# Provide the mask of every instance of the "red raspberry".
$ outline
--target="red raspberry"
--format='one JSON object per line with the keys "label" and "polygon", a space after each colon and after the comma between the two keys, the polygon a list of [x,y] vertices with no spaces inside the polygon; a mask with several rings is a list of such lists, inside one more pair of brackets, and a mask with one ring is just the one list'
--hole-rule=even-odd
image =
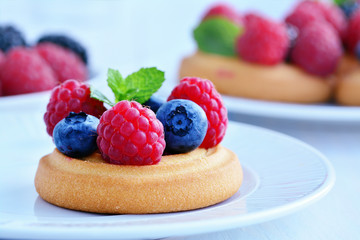
{"label": "red raspberry", "polygon": [[0,78],[2,83],[2,87],[3,95],[12,95],[35,92],[41,91],[48,90],[52,89],[57,84],[56,79],[54,73],[48,64],[34,50],[22,47],[17,47],[10,50],[7,54],[5,62],[2,65],[2,71],[0,71]]}
{"label": "red raspberry", "polygon": [[[0,73],[1,71],[1,66],[5,61],[5,55],[1,50],[0,53]],[[0,81],[0,96],[2,96],[2,89],[1,78]]]}
{"label": "red raspberry", "polygon": [[226,4],[220,4],[222,3],[210,7],[210,8],[206,13],[203,18],[203,20],[205,20],[214,17],[223,17],[235,23],[240,25],[243,21],[241,16],[228,5]]}
{"label": "red raspberry", "polygon": [[322,11],[319,7],[318,4],[312,1],[301,1],[295,8],[290,15],[286,17],[285,22],[292,25],[296,27],[301,31],[303,27],[307,25],[308,23],[318,21],[326,21]]}
{"label": "red raspberry", "polygon": [[290,15],[286,17],[285,22],[297,27],[300,31],[309,23],[316,21],[323,21],[327,22],[333,26],[341,38],[345,37],[347,25],[346,17],[342,11],[335,5],[318,1],[312,1],[306,0],[308,1],[303,1],[298,4]]}
{"label": "red raspberry", "polygon": [[205,111],[208,121],[208,129],[205,138],[200,146],[200,147],[205,148],[210,148],[215,146],[220,143],[225,135],[226,130],[228,121],[227,111],[222,101],[221,95],[217,92],[213,84],[210,80],[193,77],[188,77],[181,80],[180,84],[175,87],[172,91],[170,95],[167,100],[169,101],[173,99],[187,99],[192,101],[196,103]]}
{"label": "red raspberry", "polygon": [[35,48],[40,55],[46,60],[51,67],[55,73],[57,77],[59,82],[63,82],[69,79],[74,79],[83,82],[88,78],[86,65],[83,62],[76,54],[71,51],[67,49],[52,43],[39,43]]}
{"label": "red raspberry", "polygon": [[333,4],[327,3],[325,2],[315,1],[319,6],[320,7],[327,22],[331,24],[334,27],[341,39],[345,40],[346,36],[347,28],[348,23],[347,22],[346,16],[342,10],[337,6]]}
{"label": "red raspberry", "polygon": [[79,113],[81,111],[99,118],[106,109],[103,104],[103,103],[97,100],[90,97],[90,89],[88,85],[84,83],[79,82],[76,80],[67,80],[53,89],[50,98],[44,118],[48,134],[52,137],[53,130],[56,124],[61,120],[67,116],[70,112],[74,112]]}
{"label": "red raspberry", "polygon": [[254,14],[250,14],[245,17],[245,30],[244,34],[239,36],[237,40],[236,50],[237,50],[239,56],[243,59],[250,62],[268,65],[273,65],[283,61],[288,49],[289,45],[289,39],[287,33],[286,27],[284,24],[276,23],[261,17]]}
{"label": "red raspberry", "polygon": [[162,123],[155,116],[154,112],[138,103],[139,102],[123,100],[119,102],[113,107],[105,112],[101,118],[97,130],[98,135],[97,144],[103,158],[108,162],[113,164],[136,165],[146,165],[155,164],[159,162],[164,151],[165,147],[164,131]]}
{"label": "red raspberry", "polygon": [[5,62],[5,55],[1,50],[0,53],[0,67],[2,63]]}
{"label": "red raspberry", "polygon": [[293,49],[291,57],[292,61],[299,66],[309,73],[321,76],[326,76],[334,72],[338,62],[342,55],[342,49],[341,42],[339,38],[334,29],[328,23],[324,22],[316,22],[307,24],[300,33]]}
{"label": "red raspberry", "polygon": [[360,40],[360,8],[353,13],[349,21],[347,36],[346,42],[347,46],[348,49],[350,53],[355,53],[355,49],[357,44]]}

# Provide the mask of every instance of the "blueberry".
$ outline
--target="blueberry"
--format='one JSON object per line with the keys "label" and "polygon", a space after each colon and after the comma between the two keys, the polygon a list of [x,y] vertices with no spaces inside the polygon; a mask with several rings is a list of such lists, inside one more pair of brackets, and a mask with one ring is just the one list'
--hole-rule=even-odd
{"label": "blueberry", "polygon": [[176,99],[165,103],[161,106],[157,112],[157,117],[162,123],[164,127],[166,146],[166,152],[171,153],[184,153],[189,152],[197,148],[201,144],[205,137],[208,126],[208,121],[204,110],[197,104],[189,100]]}
{"label": "blueberry", "polygon": [[143,104],[145,106],[149,106],[151,110],[155,113],[157,112],[161,105],[165,103],[165,101],[159,97],[155,96],[150,96],[152,97]]}
{"label": "blueberry", "polygon": [[344,2],[340,4],[339,8],[343,11],[347,18],[350,18],[353,12],[354,13],[359,7],[359,3],[355,1],[344,1]]}
{"label": "blueberry", "polygon": [[11,48],[19,46],[26,46],[26,43],[23,36],[21,32],[14,27],[12,26],[0,26],[0,50],[3,50],[1,51],[6,52],[10,50]]}
{"label": "blueberry", "polygon": [[74,39],[68,36],[59,34],[49,34],[41,37],[38,41],[38,43],[47,42],[53,43],[68,49],[78,55],[82,60],[86,65],[88,63],[88,59],[87,52],[84,46]]}
{"label": "blueberry", "polygon": [[55,127],[53,132],[53,136],[54,142],[58,150],[67,156],[79,158],[89,155],[94,152],[97,148],[96,140],[97,138],[97,127],[99,123],[99,119],[91,115],[87,115],[85,112],[77,113],[71,112],[68,116],[60,121]]}
{"label": "blueberry", "polygon": [[358,41],[358,42],[355,49],[355,54],[358,60],[360,61],[360,41]]}
{"label": "blueberry", "polygon": [[285,57],[285,61],[287,62],[291,62],[291,53],[296,43],[297,38],[299,33],[298,28],[290,24],[287,24],[286,27],[287,33],[289,40],[290,43],[289,48]]}

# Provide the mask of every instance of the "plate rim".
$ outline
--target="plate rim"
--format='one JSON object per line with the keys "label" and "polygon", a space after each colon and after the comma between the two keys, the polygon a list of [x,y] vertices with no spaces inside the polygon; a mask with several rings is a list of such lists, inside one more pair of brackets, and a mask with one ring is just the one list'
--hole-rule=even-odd
{"label": "plate rim", "polygon": [[360,121],[360,106],[342,106],[327,104],[308,104],[290,103],[271,101],[260,100],[247,98],[237,97],[226,95],[222,95],[223,100],[227,108],[229,113],[237,115],[238,114],[244,114],[252,116],[261,117],[278,118],[288,120],[299,120],[319,122],[330,122],[328,123],[341,122],[348,123]]}

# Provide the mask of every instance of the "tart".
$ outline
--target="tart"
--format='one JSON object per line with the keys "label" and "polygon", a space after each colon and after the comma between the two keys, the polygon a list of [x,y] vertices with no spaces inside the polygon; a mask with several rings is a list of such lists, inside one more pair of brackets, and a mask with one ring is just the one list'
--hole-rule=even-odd
{"label": "tart", "polygon": [[[179,69],[179,78],[181,79],[187,76],[195,76],[210,79],[221,93],[227,95],[261,100],[308,104],[328,102],[334,100],[341,105],[359,105],[359,85],[357,81],[360,68],[359,60],[355,57],[347,43],[351,37],[351,31],[358,32],[347,28],[347,25],[360,26],[354,16],[360,14],[360,9],[348,20],[338,6],[317,1],[301,1],[282,22],[276,22],[258,14],[251,13],[239,14],[230,5],[220,4],[210,7],[193,32],[197,47],[196,52],[185,57],[181,61]],[[347,46],[343,52],[343,45]]]}
{"label": "tart", "polygon": [[[191,78],[184,81],[174,88],[167,102],[162,103],[156,114],[150,108],[135,101],[122,100],[112,104],[110,108],[101,113],[100,119],[85,112],[90,110],[89,106],[100,107],[99,102],[104,95],[95,93],[93,89],[91,94],[97,96],[97,101],[89,101],[79,113],[73,112],[66,98],[56,98],[60,96],[70,96],[69,92],[87,88],[83,85],[79,86],[72,80],[65,81],[53,90],[44,118],[48,131],[56,146],[54,151],[40,159],[35,178],[35,187],[39,195],[46,201],[59,207],[88,212],[114,214],[141,214],[175,212],[203,208],[223,201],[234,195],[239,189],[243,180],[242,168],[236,154],[220,144],[225,134],[228,120],[227,112],[220,95],[209,80],[197,78]],[[130,98],[135,98],[148,103],[148,99],[156,89],[149,82],[160,87],[165,74],[155,68],[147,68],[131,74],[131,88],[138,86],[136,93],[141,95],[134,96],[132,91],[127,90],[126,79],[122,78],[119,72],[109,68],[108,81],[117,98],[126,98],[126,94],[130,93]],[[54,117],[64,113],[63,109],[51,107],[55,105],[66,105],[71,112],[64,118],[54,124]],[[148,79],[143,84],[144,76]]]}

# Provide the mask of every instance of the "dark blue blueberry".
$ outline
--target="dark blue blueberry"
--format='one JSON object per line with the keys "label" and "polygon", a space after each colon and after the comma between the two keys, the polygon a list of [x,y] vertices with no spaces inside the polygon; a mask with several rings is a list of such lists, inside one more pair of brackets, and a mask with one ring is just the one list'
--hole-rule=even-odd
{"label": "dark blue blueberry", "polygon": [[350,18],[353,12],[359,8],[359,3],[354,1],[345,1],[339,6],[342,11],[343,11],[347,18]]}
{"label": "dark blue blueberry", "polygon": [[286,27],[288,37],[289,41],[289,47],[287,51],[287,53],[285,57],[285,61],[287,62],[291,62],[291,53],[296,43],[296,41],[298,37],[298,28],[290,24],[287,24]]}
{"label": "dark blue blueberry", "polygon": [[162,123],[164,127],[166,146],[166,152],[171,153],[184,153],[189,152],[197,148],[201,144],[205,137],[208,125],[208,121],[205,113],[201,107],[195,103],[189,100],[176,99],[165,103],[158,109],[156,116]]}
{"label": "dark blue blueberry", "polygon": [[79,158],[89,155],[94,152],[97,148],[96,140],[97,138],[97,127],[99,123],[99,119],[93,116],[82,112],[78,113],[71,112],[68,116],[59,122],[55,127],[53,132],[53,136],[54,142],[58,150],[67,156]]}
{"label": "dark blue blueberry", "polygon": [[165,103],[165,102],[162,98],[155,96],[150,96],[152,97],[143,104],[145,106],[149,106],[151,110],[155,113],[156,113],[161,106],[161,105]]}
{"label": "dark blue blueberry", "polygon": [[355,50],[355,54],[358,60],[360,61],[360,41],[359,41],[356,46]]}
{"label": "dark blue blueberry", "polygon": [[59,34],[49,34],[41,37],[38,41],[38,43],[46,42],[50,42],[59,45],[72,51],[80,57],[85,64],[89,63],[88,62],[88,58],[86,50],[84,46],[74,39],[68,36]]}
{"label": "dark blue blueberry", "polygon": [[12,26],[0,26],[0,50],[3,50],[1,51],[6,52],[10,50],[11,48],[19,46],[26,46],[26,43],[23,36],[21,32]]}

